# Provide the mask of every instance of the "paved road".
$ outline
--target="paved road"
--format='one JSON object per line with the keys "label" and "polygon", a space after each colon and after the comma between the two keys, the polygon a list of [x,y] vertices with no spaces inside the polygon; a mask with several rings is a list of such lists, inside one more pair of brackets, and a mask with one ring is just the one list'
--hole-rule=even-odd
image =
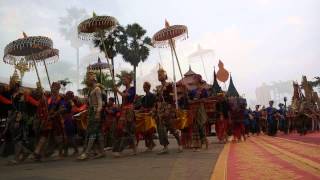
{"label": "paved road", "polygon": [[[140,180],[144,179],[151,180],[177,179],[204,180],[210,179],[217,158],[223,147],[223,144],[217,144],[215,138],[210,138],[211,143],[208,150],[203,150],[199,152],[194,152],[191,150],[186,150],[182,153],[177,153],[177,146],[173,139],[170,140],[170,153],[166,155],[158,155],[154,152],[148,153],[143,152],[144,148],[142,142],[137,156],[126,156],[121,158],[113,159],[109,151],[106,158],[86,161],[82,162],[75,161],[74,158],[68,158],[63,160],[55,161],[52,160],[40,163],[27,162],[21,165],[11,166],[6,165],[8,159],[0,159],[0,179],[7,180],[33,180],[37,179],[46,180],[57,180],[74,179],[81,180],[108,179],[122,180],[126,179],[135,180]],[[126,150],[123,154],[128,154],[132,151]],[[160,150],[160,146],[157,146],[156,151]]]}

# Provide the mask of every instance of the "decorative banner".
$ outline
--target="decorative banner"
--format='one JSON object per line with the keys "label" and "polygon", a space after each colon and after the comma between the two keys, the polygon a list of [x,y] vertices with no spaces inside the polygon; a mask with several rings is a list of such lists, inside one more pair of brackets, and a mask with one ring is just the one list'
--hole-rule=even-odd
{"label": "decorative banner", "polygon": [[219,63],[218,65],[219,69],[216,75],[217,79],[222,82],[226,82],[227,81],[229,77],[229,73],[224,67],[224,65],[222,61],[220,60],[219,59]]}

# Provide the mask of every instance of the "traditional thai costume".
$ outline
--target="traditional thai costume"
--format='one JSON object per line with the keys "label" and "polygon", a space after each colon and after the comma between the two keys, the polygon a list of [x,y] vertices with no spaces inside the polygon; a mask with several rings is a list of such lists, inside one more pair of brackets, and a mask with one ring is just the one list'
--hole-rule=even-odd
{"label": "traditional thai costume", "polygon": [[67,141],[65,145],[64,151],[65,155],[68,155],[68,150],[69,144],[74,150],[74,154],[78,154],[78,150],[75,137],[76,133],[76,124],[74,119],[73,116],[76,112],[74,112],[75,108],[73,107],[75,106],[72,99],[65,101],[65,111],[63,112],[64,124],[64,128]]}
{"label": "traditional thai costume", "polygon": [[238,107],[236,108],[230,112],[232,123],[232,129],[234,140],[240,141],[242,136],[243,136],[245,141],[245,129],[243,121],[244,117],[244,110],[240,109],[240,107]]}
{"label": "traditional thai costume", "polygon": [[[154,107],[156,101],[156,97],[153,93],[149,92],[144,96],[142,97],[141,102],[141,107],[143,108],[143,112],[145,113],[149,113],[151,112],[153,107]],[[150,149],[152,149],[155,145],[154,141],[153,140],[153,136],[155,132],[155,128],[153,127],[147,127],[147,128],[143,135],[145,140],[145,146]],[[153,119],[149,119],[150,121]],[[151,125],[151,122],[150,123]]]}
{"label": "traditional thai costume", "polygon": [[66,142],[66,135],[64,129],[64,118],[63,120],[62,114],[65,110],[66,104],[65,100],[59,95],[54,96],[52,95],[48,100],[48,117],[46,121],[43,125],[43,128],[41,133],[44,137],[48,138],[48,142],[49,146],[47,148],[46,156],[49,156],[53,154],[55,147],[58,147],[60,157],[63,153],[63,148]]}
{"label": "traditional thai costume", "polygon": [[228,124],[229,116],[229,112],[230,110],[229,105],[226,99],[225,99],[218,101],[216,104],[216,108],[218,117],[215,126],[216,134],[218,138],[219,142],[220,141],[226,140],[227,133],[229,122]]}
{"label": "traditional thai costume", "polygon": [[[206,125],[205,127],[208,118],[204,107],[204,104],[200,102],[200,103],[197,108],[192,112],[194,112],[193,114],[195,115],[193,119],[192,130],[192,144],[193,148],[201,148],[201,145],[206,143],[207,139],[206,138]],[[196,89],[192,91],[191,90],[190,96],[191,100],[198,100],[203,99],[208,97],[208,93],[206,89]]]}
{"label": "traditional thai costume", "polygon": [[155,116],[156,121],[157,125],[157,131],[159,135],[159,138],[160,144],[166,147],[169,143],[168,136],[168,130],[175,138],[179,146],[181,145],[180,141],[180,137],[178,131],[174,126],[174,124],[176,120],[176,113],[175,104],[173,96],[174,93],[173,88],[173,84],[171,83],[166,83],[168,84],[158,86],[157,89],[157,100]]}
{"label": "traditional thai costume", "polygon": [[285,133],[288,133],[288,125],[286,117],[286,111],[283,107],[280,107],[279,111],[278,109],[279,116],[280,114],[279,121],[279,129]]}
{"label": "traditional thai costume", "polygon": [[255,110],[253,113],[252,128],[251,126],[252,130],[251,132],[254,134],[255,132],[258,136],[259,135],[261,130],[260,125],[261,121],[260,123],[261,116],[261,112],[259,110]]}
{"label": "traditional thai costume", "polygon": [[122,152],[127,145],[130,145],[135,146],[136,141],[135,138],[135,130],[134,109],[133,104],[134,102],[136,93],[134,87],[131,87],[127,89],[122,92],[128,95],[127,96],[123,96],[121,110],[120,117],[117,122],[116,127],[115,140],[113,148],[113,152]]}
{"label": "traditional thai costume", "polygon": [[105,114],[105,119],[103,123],[103,130],[102,130],[105,136],[106,140],[105,146],[108,147],[112,147],[114,143],[115,134],[117,118],[119,118],[120,114],[119,108],[114,104],[110,106],[108,105],[104,108]]}
{"label": "traditional thai costume", "polygon": [[272,107],[268,107],[267,109],[266,107],[267,117],[267,125],[268,135],[272,136],[276,135],[277,129],[277,121],[276,123],[275,115],[277,111],[276,109]]}

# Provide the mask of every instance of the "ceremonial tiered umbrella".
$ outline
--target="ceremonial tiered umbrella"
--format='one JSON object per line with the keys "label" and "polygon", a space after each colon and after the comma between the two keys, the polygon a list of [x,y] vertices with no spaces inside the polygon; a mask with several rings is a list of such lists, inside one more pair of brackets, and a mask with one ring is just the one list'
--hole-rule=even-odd
{"label": "ceremonial tiered umbrella", "polygon": [[170,26],[168,22],[169,21],[165,21],[165,28],[162,29],[156,33],[154,35],[152,39],[153,44],[158,47],[167,47],[169,46],[171,50],[172,60],[173,70],[174,88],[175,94],[176,108],[178,109],[177,89],[176,82],[175,69],[174,56],[176,60],[178,65],[181,77],[183,78],[183,77],[180,65],[176,51],[175,46],[175,40],[182,39],[186,39],[188,36],[188,30],[187,26],[181,25],[174,25]]}
{"label": "ceremonial tiered umbrella", "polygon": [[47,49],[36,54],[32,54],[32,55],[26,57],[27,59],[27,61],[33,61],[40,64],[40,63],[44,63],[43,64],[45,68],[46,73],[49,85],[51,88],[51,83],[47,67],[47,63],[51,64],[52,63],[57,62],[59,55],[59,50],[51,48],[52,49]]}
{"label": "ceremonial tiered umbrella", "polygon": [[43,36],[32,36],[28,37],[24,32],[23,34],[24,37],[11,42],[5,47],[3,61],[8,64],[14,65],[24,61],[30,66],[34,66],[37,74],[38,80],[41,87],[41,82],[37,66],[38,63],[43,63],[45,67],[49,83],[50,85],[50,80],[47,69],[46,63],[50,63],[55,62],[58,60],[59,51],[57,49],[53,49],[53,43],[51,39],[47,37]]}
{"label": "ceremonial tiered umbrella", "polygon": [[205,76],[206,76],[206,80],[208,80],[207,74],[205,68],[203,57],[204,55],[212,53],[213,55],[213,50],[209,49],[203,49],[199,44],[198,47],[196,51],[191,54],[190,54],[188,58],[190,59],[200,57],[200,59],[202,63],[203,68]]}
{"label": "ceremonial tiered umbrella", "polygon": [[94,70],[98,70],[100,74],[100,83],[102,83],[102,70],[105,69],[109,68],[109,65],[107,63],[101,62],[100,56],[99,58],[98,56],[98,61],[95,63],[91,65],[90,64],[88,68]]}
{"label": "ceremonial tiered umbrella", "polygon": [[[99,39],[103,46],[105,54],[105,56],[107,60],[107,64],[109,68],[112,79],[113,84],[115,84],[115,78],[113,72],[112,74],[112,69],[110,63],[107,53],[106,48],[106,46],[104,42],[105,37],[115,29],[118,24],[118,22],[115,17],[109,16],[98,16],[94,13],[93,12],[93,17],[90,18],[85,20],[78,25],[78,37],[83,40],[92,40]],[[116,93],[115,94],[115,98],[118,100]]]}

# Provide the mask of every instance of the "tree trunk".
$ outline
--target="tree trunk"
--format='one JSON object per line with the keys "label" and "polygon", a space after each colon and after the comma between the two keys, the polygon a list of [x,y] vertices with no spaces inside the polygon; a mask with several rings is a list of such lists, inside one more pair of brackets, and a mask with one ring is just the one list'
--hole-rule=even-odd
{"label": "tree trunk", "polygon": [[77,84],[76,82],[77,88],[77,93],[80,87],[79,86],[79,75],[80,77],[79,73],[80,69],[79,71],[79,48],[76,48],[76,51],[77,55],[76,53],[77,57]]}
{"label": "tree trunk", "polygon": [[[114,60],[112,56],[111,60],[112,70],[111,68],[112,73],[111,76],[114,77],[115,77],[114,64]],[[115,103],[116,101],[117,103],[118,105],[119,103],[119,99],[116,92],[114,92]]]}
{"label": "tree trunk", "polygon": [[137,66],[134,66],[134,88],[136,92],[136,70]]}

